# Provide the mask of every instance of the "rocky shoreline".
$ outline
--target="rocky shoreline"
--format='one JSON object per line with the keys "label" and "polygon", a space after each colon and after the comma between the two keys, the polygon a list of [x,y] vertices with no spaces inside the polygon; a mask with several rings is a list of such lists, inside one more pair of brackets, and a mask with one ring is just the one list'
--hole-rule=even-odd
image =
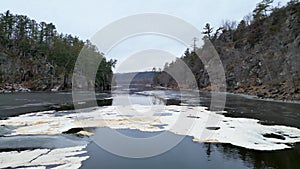
{"label": "rocky shoreline", "polygon": [[[262,86],[264,85],[260,86],[252,86],[248,88],[237,88],[233,90],[228,90],[227,92],[234,94],[239,94],[252,96],[260,99],[267,100],[274,100],[287,102],[291,102],[300,101],[300,89],[285,89],[280,87],[278,88],[270,88],[267,86]],[[207,88],[202,89],[205,91],[214,91],[209,88]]]}
{"label": "rocky shoreline", "polygon": [[285,88],[280,86],[275,88],[270,88],[267,86],[261,85],[263,86],[256,86],[250,87],[246,89],[240,88],[234,90],[233,93],[240,94],[245,94],[255,96],[262,99],[271,99],[285,101],[299,101],[300,99],[300,90],[299,88],[293,89],[295,88]]}
{"label": "rocky shoreline", "polygon": [[13,84],[5,83],[4,85],[0,86],[0,93],[6,93],[21,92],[31,92],[31,90],[23,85],[21,84]]}
{"label": "rocky shoreline", "polygon": [[[283,85],[272,88],[270,86],[262,85],[260,86],[248,86],[248,88],[236,87],[238,88],[226,90],[228,91],[227,92],[234,94],[242,94],[251,96],[256,97],[260,99],[284,101],[290,102],[289,101],[295,102],[293,101],[300,101],[300,89],[298,88],[295,89],[291,88],[287,88],[287,87]],[[61,90],[59,86],[57,86],[51,89],[49,88],[41,90],[37,89],[38,90],[28,88],[27,85],[21,84],[11,84],[7,83],[1,86],[0,87],[0,93],[13,93],[34,92],[40,92],[44,91],[51,92],[55,92],[70,91],[70,89]],[[177,88],[171,87],[166,87],[156,86],[158,87],[154,87],[154,89],[179,89],[176,87]],[[214,91],[213,87],[209,86],[208,87],[200,89],[200,91]]]}
{"label": "rocky shoreline", "polygon": [[[237,88],[233,90],[227,90],[227,93],[239,95],[246,95],[264,100],[270,100],[288,102],[299,102],[300,100],[300,89],[292,89],[288,90],[281,87],[277,88],[272,88],[265,86],[259,86],[261,87],[255,86],[250,87],[245,89],[243,88]],[[153,88],[155,89],[162,90],[175,90],[179,88],[177,87],[165,87],[157,86]],[[199,90],[199,91],[210,92],[214,91],[214,87],[209,86],[208,87],[200,89]]]}
{"label": "rocky shoreline", "polygon": [[62,85],[53,85],[51,88],[51,85],[47,84],[40,83],[24,82],[22,83],[14,83],[16,84],[8,83],[0,84],[0,93],[10,93],[27,92],[38,92],[42,91],[47,92],[52,92],[65,91],[69,91],[72,89],[70,88],[62,87]]}

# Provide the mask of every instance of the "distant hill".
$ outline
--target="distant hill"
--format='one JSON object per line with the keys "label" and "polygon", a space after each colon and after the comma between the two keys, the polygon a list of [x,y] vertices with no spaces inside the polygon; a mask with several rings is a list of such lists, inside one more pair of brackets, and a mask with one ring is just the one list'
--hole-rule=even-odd
{"label": "distant hill", "polygon": [[114,74],[113,79],[113,86],[120,86],[124,85],[137,86],[150,86],[153,84],[153,80],[155,73],[155,72],[150,71],[148,72],[140,72],[122,73],[118,73]]}

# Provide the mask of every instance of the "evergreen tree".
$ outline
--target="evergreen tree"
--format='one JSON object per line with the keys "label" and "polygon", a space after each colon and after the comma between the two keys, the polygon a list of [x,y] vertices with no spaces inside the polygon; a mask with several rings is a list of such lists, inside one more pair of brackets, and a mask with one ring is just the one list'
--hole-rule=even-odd
{"label": "evergreen tree", "polygon": [[267,12],[272,10],[272,6],[271,5],[273,2],[273,0],[262,0],[262,2],[258,3],[256,7],[253,12],[253,16],[254,20],[259,20],[263,19],[267,16]]}
{"label": "evergreen tree", "polygon": [[71,35],[59,34],[57,32],[54,24],[42,22],[38,23],[24,15],[13,15],[8,11],[3,14],[0,14],[0,55],[4,54],[8,56],[8,60],[11,60],[10,63],[0,63],[0,74],[2,75],[0,83],[22,83],[26,81],[42,82],[47,85],[51,80],[51,88],[54,85],[58,85],[68,87],[74,67],[77,57],[82,49],[85,47],[89,49],[94,56],[103,58],[103,59],[97,73],[96,86],[100,89],[109,89],[112,75],[112,68],[116,64],[116,60],[106,60],[102,53],[99,52],[95,46],[88,41],[84,42],[77,37]]}
{"label": "evergreen tree", "polygon": [[204,35],[208,36],[209,39],[211,39],[211,35],[213,31],[213,28],[211,27],[209,23],[207,23],[203,29],[205,30],[202,32]]}

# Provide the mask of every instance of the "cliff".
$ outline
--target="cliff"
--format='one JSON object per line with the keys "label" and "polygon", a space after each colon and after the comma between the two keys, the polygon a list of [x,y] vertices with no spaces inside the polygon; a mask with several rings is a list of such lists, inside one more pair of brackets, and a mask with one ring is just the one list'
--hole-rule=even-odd
{"label": "cliff", "polygon": [[246,26],[241,22],[235,31],[226,31],[216,40],[213,43],[220,56],[225,69],[228,89],[229,92],[246,93],[263,97],[283,99],[300,99],[300,28],[300,3],[295,3],[279,9],[274,9],[270,16],[264,19],[253,21],[252,25]]}
{"label": "cliff", "polygon": [[[264,98],[274,98],[284,100],[300,100],[300,7],[299,1],[292,1],[285,6],[280,8],[274,8],[270,14],[265,17],[257,19],[253,19],[248,25],[246,21],[242,20],[236,28],[221,28],[218,30],[223,30],[221,34],[209,37],[215,48],[220,56],[226,75],[227,91],[235,93],[243,93],[253,95]],[[213,86],[210,86],[208,75],[204,66],[199,59],[195,59],[195,53],[187,50],[181,59],[190,67],[196,78],[199,89],[208,90],[212,90]],[[155,84],[159,86],[172,87],[180,86],[169,76],[164,72],[156,74]],[[169,69],[176,64],[176,61],[164,68]],[[187,86],[192,89],[195,86]]]}

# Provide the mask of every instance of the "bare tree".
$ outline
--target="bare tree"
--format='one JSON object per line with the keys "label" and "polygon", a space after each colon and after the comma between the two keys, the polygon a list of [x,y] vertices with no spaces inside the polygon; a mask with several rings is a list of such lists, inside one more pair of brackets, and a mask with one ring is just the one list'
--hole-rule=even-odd
{"label": "bare tree", "polygon": [[253,17],[252,13],[247,14],[246,16],[244,16],[243,20],[244,20],[247,26],[248,26],[252,23],[253,19]]}
{"label": "bare tree", "polygon": [[219,27],[214,34],[214,35],[212,39],[213,41],[217,39],[221,33],[222,30],[223,32],[224,28],[223,27]]}
{"label": "bare tree", "polygon": [[225,30],[231,30],[229,31],[234,30],[237,28],[237,22],[235,21],[225,20],[227,21],[223,21],[222,26]]}

